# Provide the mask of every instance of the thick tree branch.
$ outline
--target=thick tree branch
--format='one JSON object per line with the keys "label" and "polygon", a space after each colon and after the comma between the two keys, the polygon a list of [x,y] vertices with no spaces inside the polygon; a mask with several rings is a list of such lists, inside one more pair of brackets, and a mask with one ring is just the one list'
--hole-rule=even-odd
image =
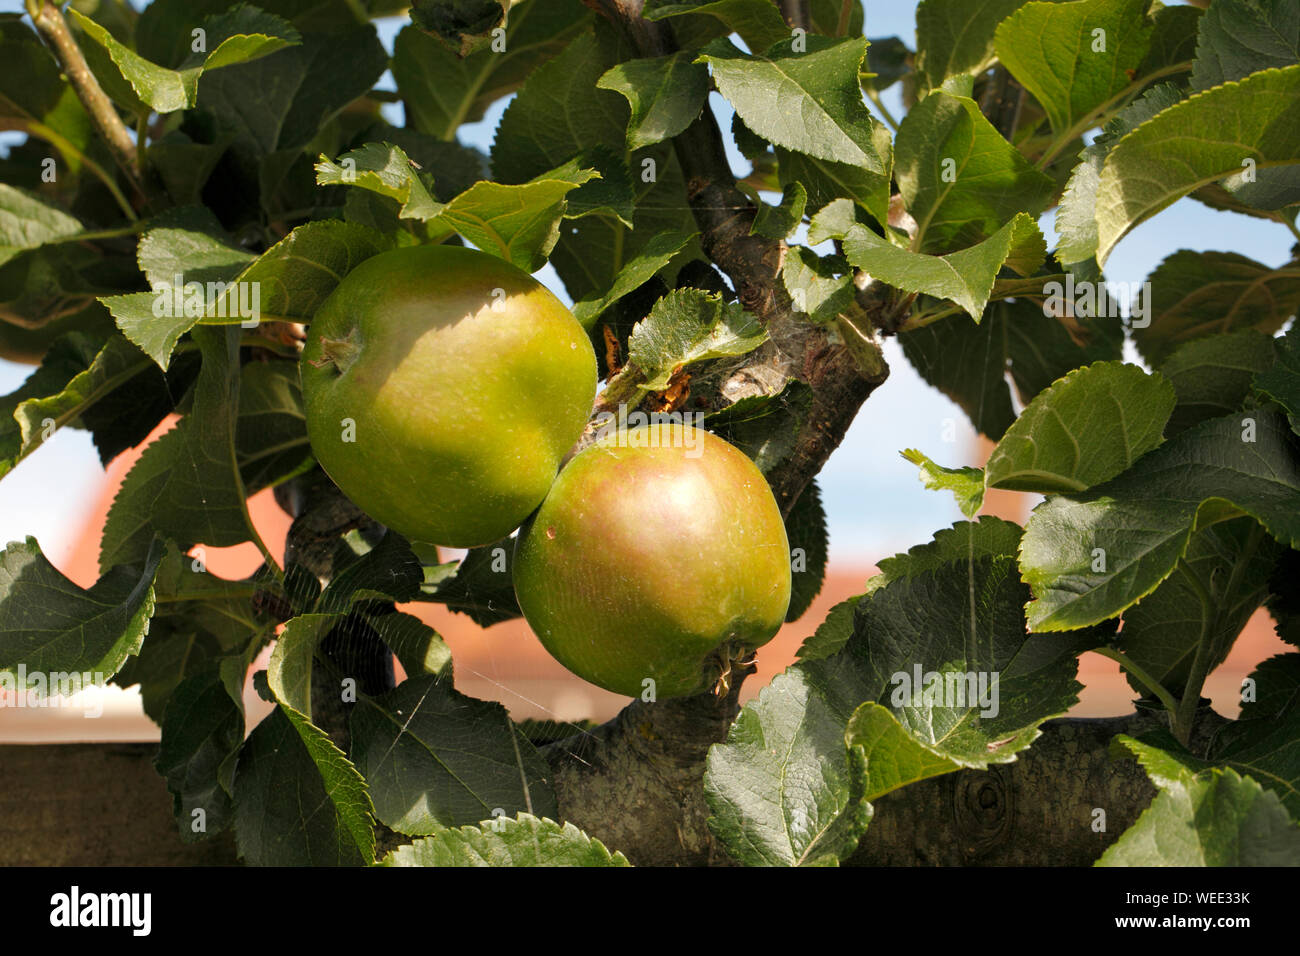
{"label": "thick tree branch", "polygon": [[[912,784],[874,802],[875,816],[849,865],[936,865],[1089,866],[1135,821],[1157,792],[1132,756],[1111,754],[1110,743],[1116,735],[1170,727],[1162,712],[1148,710],[1121,717],[1098,719],[1058,719],[1043,724],[1043,735],[1013,763],[993,766],[987,771],[964,771]],[[1204,704],[1198,715],[1194,746],[1203,746],[1227,721]]]}

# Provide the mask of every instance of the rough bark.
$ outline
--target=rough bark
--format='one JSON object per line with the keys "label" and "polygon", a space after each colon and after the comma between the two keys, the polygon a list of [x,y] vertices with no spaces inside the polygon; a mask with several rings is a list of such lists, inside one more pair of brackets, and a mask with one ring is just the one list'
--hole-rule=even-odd
{"label": "rough bark", "polygon": [[[938,865],[1089,866],[1133,823],[1157,793],[1144,772],[1130,756],[1110,753],[1110,743],[1117,734],[1135,734],[1168,724],[1158,712],[1142,711],[1123,717],[1099,719],[1060,719],[1044,723],[1042,736],[1012,764],[996,765],[987,771],[964,771],[911,785],[875,801],[873,822],[848,865]],[[1204,706],[1200,712],[1194,745],[1205,741],[1225,720]]]}
{"label": "rough bark", "polygon": [[[980,771],[962,771],[910,785],[874,802],[875,815],[858,849],[845,865],[971,865],[1088,866],[1133,823],[1154,797],[1155,789],[1134,759],[1110,751],[1112,738],[1167,725],[1160,713],[1146,711],[1107,719],[1064,718],[1047,722],[1038,741],[1015,762]],[[598,730],[550,746],[544,752],[551,764],[562,816],[639,865],[729,865],[731,861],[708,829],[702,778],[709,745],[724,739],[736,712],[735,687],[727,700],[699,697],[653,704],[635,703]],[[1193,745],[1202,742],[1225,721],[1207,707],[1201,710]],[[1099,810],[1104,811],[1104,829],[1095,829]]]}
{"label": "rough bark", "polygon": [[[1014,763],[985,771],[964,771],[912,785],[876,801],[874,819],[850,865],[1089,865],[1133,822],[1154,796],[1154,789],[1134,760],[1111,758],[1108,744],[1117,733],[1138,733],[1159,723],[1161,717],[1147,712],[1109,719],[1061,719],[1045,724],[1043,736]],[[701,777],[708,745],[724,736],[737,707],[734,692],[725,699],[695,698],[630,706],[613,721],[590,734],[547,747],[563,816],[640,865],[727,865],[730,861],[708,832]],[[165,784],[152,765],[157,746],[150,744],[0,745],[0,865],[231,865],[237,862],[230,832],[189,846],[179,841]],[[1203,741],[1224,719],[1203,709],[1195,740]],[[1095,809],[1106,810],[1105,831],[1092,830]],[[385,849],[407,839],[380,833]]]}
{"label": "rough bark", "polygon": [[634,701],[611,721],[590,732],[579,734],[543,748],[551,768],[561,816],[621,852],[638,865],[715,865],[729,862],[707,828],[708,812],[702,784],[708,747],[724,738],[739,709],[738,698],[741,681],[736,679],[725,696],[702,695],[653,703]]}

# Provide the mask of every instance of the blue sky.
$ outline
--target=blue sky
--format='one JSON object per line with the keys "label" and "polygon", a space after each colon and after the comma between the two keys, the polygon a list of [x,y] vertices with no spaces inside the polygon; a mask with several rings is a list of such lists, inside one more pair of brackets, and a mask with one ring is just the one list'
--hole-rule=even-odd
{"label": "blue sky", "polygon": [[[944,465],[971,464],[975,437],[960,409],[918,378],[892,341],[885,345],[892,372],[888,381],[873,394],[819,478],[830,522],[831,561],[841,565],[863,565],[928,539],[934,531],[960,518],[950,495],[924,490],[916,476],[916,469],[898,456],[901,449],[914,446]],[[0,543],[34,534],[55,563],[66,557],[103,473],[87,433],[64,429],[0,482]],[[1105,274],[1112,281],[1140,283],[1164,257],[1180,249],[1234,251],[1275,267],[1288,260],[1292,237],[1284,227],[1210,209],[1192,200],[1182,200],[1124,238],[1109,258]],[[914,49],[914,2],[866,2],[867,36],[899,35]],[[505,102],[490,110],[482,122],[462,128],[462,140],[488,150]],[[15,389],[31,369],[0,360],[0,395]],[[381,36],[388,47],[405,18],[390,18],[379,23]],[[563,287],[548,266],[537,276],[563,297]],[[716,94],[712,98],[724,130],[729,128],[730,110]],[[897,88],[886,94],[886,104],[896,117],[903,113]],[[942,435],[949,420],[957,424],[957,442],[945,442]],[[21,0],[0,0],[0,12],[21,11]],[[1050,214],[1041,221],[1051,247],[1053,243]],[[741,171],[748,167],[737,153],[732,162]],[[0,143],[13,142],[10,133]],[[393,119],[400,123],[400,106]]]}

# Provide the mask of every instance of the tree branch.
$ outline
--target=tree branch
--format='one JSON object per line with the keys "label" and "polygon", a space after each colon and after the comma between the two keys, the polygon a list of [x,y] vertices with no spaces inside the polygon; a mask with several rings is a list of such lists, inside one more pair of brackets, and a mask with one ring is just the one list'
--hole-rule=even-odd
{"label": "tree branch", "polygon": [[802,29],[806,31],[810,29],[811,22],[809,0],[777,0],[777,5],[783,18],[790,27]]}
{"label": "tree branch", "polygon": [[[863,840],[846,865],[930,865],[1090,866],[1133,823],[1157,793],[1135,758],[1112,755],[1109,744],[1117,734],[1136,734],[1170,725],[1163,712],[1144,710],[1127,716],[1101,719],[1067,718],[1045,722],[1042,736],[1013,763],[991,766],[987,771],[967,770],[915,783],[874,801],[875,814]],[[1200,747],[1228,721],[1206,706],[1200,710],[1193,746]]]}
{"label": "tree branch", "polygon": [[[701,245],[706,255],[729,277],[741,304],[766,326],[770,339],[719,389],[726,405],[750,396],[775,394],[792,378],[813,386],[813,402],[795,437],[792,453],[767,476],[783,513],[788,514],[802,492],[838,446],[864,401],[886,379],[888,371],[873,335],[855,344],[874,355],[866,372],[847,346],[824,327],[812,324],[795,311],[780,274],[786,253],[786,243],[750,233],[757,209],[738,187],[726,157],[722,135],[712,111],[706,107],[699,118],[673,140],[674,151],[685,177],[688,201],[701,232]],[[585,0],[590,5],[622,29],[643,57],[663,56],[678,49],[670,28],[664,21],[648,21],[641,17],[642,0]],[[874,305],[875,299],[863,294],[859,301]]]}
{"label": "tree branch", "polygon": [[142,199],[146,196],[138,160],[136,144],[110,100],[96,80],[57,6],[49,0],[27,0],[27,10],[36,28],[51,50],[98,131],[107,144],[114,159]]}

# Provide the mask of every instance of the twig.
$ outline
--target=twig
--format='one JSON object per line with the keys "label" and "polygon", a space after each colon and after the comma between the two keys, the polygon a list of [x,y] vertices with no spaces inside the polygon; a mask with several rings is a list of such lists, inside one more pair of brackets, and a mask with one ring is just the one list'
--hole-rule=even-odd
{"label": "twig", "polygon": [[97,82],[57,6],[47,0],[26,0],[26,8],[36,28],[52,51],[98,131],[106,142],[116,162],[142,197],[146,196],[138,163],[136,145],[109,98]]}
{"label": "twig", "polygon": [[1104,645],[1091,649],[1092,652],[1115,661],[1125,670],[1156,696],[1169,713],[1171,720],[1177,712],[1178,704],[1166,688],[1147,671],[1129,657],[1116,649]]}
{"label": "twig", "polygon": [[[802,29],[806,31],[810,28],[810,18],[809,0],[777,0],[777,5],[786,23],[792,28]],[[846,4],[854,0],[845,0]]]}

